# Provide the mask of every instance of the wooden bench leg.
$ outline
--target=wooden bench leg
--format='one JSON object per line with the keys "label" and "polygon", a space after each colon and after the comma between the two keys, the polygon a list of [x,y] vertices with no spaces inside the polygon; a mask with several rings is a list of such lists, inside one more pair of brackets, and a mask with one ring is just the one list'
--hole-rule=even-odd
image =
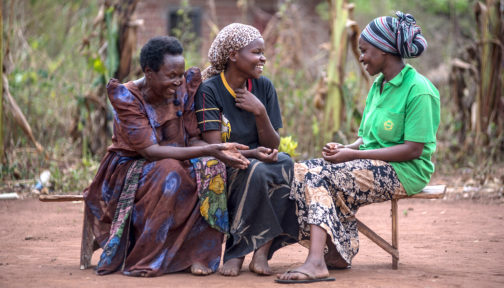
{"label": "wooden bench leg", "polygon": [[[397,214],[398,206],[398,200],[396,199],[392,199],[391,202],[392,225],[392,246],[397,252],[398,250],[398,218]],[[392,268],[394,269],[398,269],[399,256],[398,252],[396,256],[392,254]]]}
{"label": "wooden bench leg", "polygon": [[84,210],[83,225],[81,245],[80,266],[81,270],[87,269],[90,265],[91,259],[93,253],[96,249],[96,242],[94,238],[90,221],[88,220],[87,213],[88,207],[85,203]]}
{"label": "wooden bench leg", "polygon": [[360,220],[356,219],[358,227],[358,231],[366,236],[376,244],[383,249],[388,253],[394,258],[399,259],[399,251],[388,243],[388,242],[381,237],[373,231],[363,223]]}

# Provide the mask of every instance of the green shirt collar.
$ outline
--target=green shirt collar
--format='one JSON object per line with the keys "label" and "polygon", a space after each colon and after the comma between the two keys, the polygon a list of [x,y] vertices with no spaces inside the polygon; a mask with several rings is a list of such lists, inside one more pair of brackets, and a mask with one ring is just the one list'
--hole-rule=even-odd
{"label": "green shirt collar", "polygon": [[[392,80],[387,83],[389,83],[395,86],[399,86],[402,84],[404,77],[409,71],[411,69],[415,70],[414,69],[410,64],[406,64],[405,66],[398,75],[395,76]],[[379,85],[382,83],[384,76],[382,72],[376,79],[374,82],[374,83]]]}

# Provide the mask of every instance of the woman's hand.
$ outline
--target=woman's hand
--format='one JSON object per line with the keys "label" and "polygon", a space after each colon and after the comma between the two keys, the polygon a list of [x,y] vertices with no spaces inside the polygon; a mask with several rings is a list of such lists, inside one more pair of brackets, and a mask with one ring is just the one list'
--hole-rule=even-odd
{"label": "woman's hand", "polygon": [[235,90],[236,97],[235,101],[237,107],[244,110],[252,113],[256,116],[258,116],[262,113],[266,111],[264,106],[260,100],[248,90],[243,88],[240,88]]}
{"label": "woman's hand", "polygon": [[254,149],[253,157],[263,162],[268,163],[272,163],[277,161],[278,159],[278,150],[276,149],[272,149],[261,146]]}
{"label": "woman's hand", "polygon": [[357,159],[357,153],[358,151],[348,148],[335,148],[330,150],[326,153],[325,151],[322,152],[323,158],[327,161],[334,163],[340,163],[350,161]]}
{"label": "woman's hand", "polygon": [[209,145],[210,147],[210,154],[223,162],[228,166],[241,169],[246,169],[250,163],[250,162],[247,158],[243,156],[239,150],[246,150],[250,147],[238,143],[234,143],[228,142],[229,143],[213,144]]}
{"label": "woman's hand", "polygon": [[268,163],[272,163],[277,161],[278,159],[278,150],[276,149],[267,148],[262,146],[255,148],[254,151],[253,157],[263,162]]}
{"label": "woman's hand", "polygon": [[344,148],[346,147],[342,144],[334,142],[328,142],[323,148],[323,153],[325,153],[327,155],[332,155],[336,153],[338,149]]}

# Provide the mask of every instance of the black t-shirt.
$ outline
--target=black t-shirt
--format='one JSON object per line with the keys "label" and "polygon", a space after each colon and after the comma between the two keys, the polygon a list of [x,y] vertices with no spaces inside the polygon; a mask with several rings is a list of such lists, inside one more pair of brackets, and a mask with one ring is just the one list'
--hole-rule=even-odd
{"label": "black t-shirt", "polygon": [[[196,115],[201,132],[217,130],[221,131],[222,142],[235,142],[247,145],[252,149],[259,146],[259,142],[255,119],[255,116],[251,113],[236,107],[234,98],[225,86],[220,75],[215,75],[201,84],[196,95],[195,104]],[[247,82],[247,89],[259,99],[265,107],[271,123],[274,129],[277,130],[282,127],[281,115],[276,91],[270,80],[262,76],[257,79],[249,79]]]}

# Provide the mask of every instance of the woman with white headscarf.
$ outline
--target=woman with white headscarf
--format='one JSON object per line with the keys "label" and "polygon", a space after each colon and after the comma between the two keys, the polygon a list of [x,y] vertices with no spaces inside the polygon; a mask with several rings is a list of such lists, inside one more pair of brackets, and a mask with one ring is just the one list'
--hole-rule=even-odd
{"label": "woman with white headscarf", "polygon": [[278,129],[283,127],[275,88],[267,78],[261,75],[266,61],[264,54],[265,46],[263,38],[257,29],[251,26],[238,23],[233,23],[222,29],[213,42],[208,54],[211,66],[203,72],[204,81],[197,92],[196,101],[196,114],[203,139],[209,143],[218,143],[232,141],[247,145],[251,148],[241,153],[251,161],[249,167],[243,170],[227,167],[228,185],[228,206],[230,226],[224,257],[224,266],[220,268],[221,275],[234,276],[239,274],[245,254],[255,251],[249,267],[251,271],[261,275],[273,274],[267,262],[276,250],[286,245],[297,241],[298,231],[294,201],[289,199],[291,181],[293,176],[293,161],[287,154],[277,152],[280,141]]}

